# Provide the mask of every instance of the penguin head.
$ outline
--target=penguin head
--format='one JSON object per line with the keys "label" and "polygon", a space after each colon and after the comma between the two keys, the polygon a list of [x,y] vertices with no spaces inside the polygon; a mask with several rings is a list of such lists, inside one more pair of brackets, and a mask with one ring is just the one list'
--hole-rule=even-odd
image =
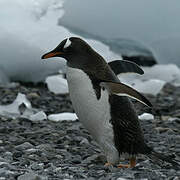
{"label": "penguin head", "polygon": [[77,37],[72,37],[70,38],[64,39],[56,48],[49,52],[43,55],[41,58],[44,59],[55,57],[61,57],[67,60],[67,64],[68,64],[74,67],[86,67],[91,66],[96,63],[97,64],[100,60],[101,62],[103,58],[95,51],[83,40]]}

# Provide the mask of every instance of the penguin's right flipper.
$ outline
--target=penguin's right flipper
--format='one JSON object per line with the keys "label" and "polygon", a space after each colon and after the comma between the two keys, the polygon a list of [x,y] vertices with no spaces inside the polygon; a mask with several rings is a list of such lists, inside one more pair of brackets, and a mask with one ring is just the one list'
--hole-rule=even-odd
{"label": "penguin's right flipper", "polygon": [[107,89],[110,94],[115,94],[119,96],[127,96],[137,100],[138,101],[145,105],[149,107],[152,107],[152,105],[150,101],[140,93],[136,90],[127,85],[120,82],[103,81],[100,81],[100,86],[106,89]]}
{"label": "penguin's right flipper", "polygon": [[118,75],[122,73],[136,73],[141,75],[145,73],[144,72],[141,68],[140,66],[133,62],[125,60],[115,60],[108,63],[108,64],[116,75]]}

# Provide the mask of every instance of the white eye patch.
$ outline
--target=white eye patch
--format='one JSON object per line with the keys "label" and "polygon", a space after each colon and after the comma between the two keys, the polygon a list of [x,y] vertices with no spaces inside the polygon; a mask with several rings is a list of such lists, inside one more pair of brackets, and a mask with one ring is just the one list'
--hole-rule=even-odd
{"label": "white eye patch", "polygon": [[65,46],[64,44],[64,48],[66,48],[70,46],[71,44],[71,40],[70,42],[69,37],[66,41]]}

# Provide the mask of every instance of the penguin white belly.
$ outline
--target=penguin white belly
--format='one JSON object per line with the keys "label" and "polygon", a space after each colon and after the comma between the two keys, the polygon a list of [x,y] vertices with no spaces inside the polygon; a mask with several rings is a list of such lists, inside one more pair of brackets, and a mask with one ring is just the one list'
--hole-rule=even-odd
{"label": "penguin white belly", "polygon": [[108,90],[101,90],[101,96],[99,100],[97,99],[95,91],[94,91],[92,83],[89,77],[86,73],[79,69],[68,67],[67,70],[67,78],[71,100],[76,113],[79,119],[87,130],[88,130],[95,140],[97,141],[104,152],[107,158],[108,162],[115,164],[118,163],[119,159],[119,155],[117,149],[115,148],[114,141],[113,129],[111,123],[109,122],[111,118],[110,113],[109,95],[107,91]]}

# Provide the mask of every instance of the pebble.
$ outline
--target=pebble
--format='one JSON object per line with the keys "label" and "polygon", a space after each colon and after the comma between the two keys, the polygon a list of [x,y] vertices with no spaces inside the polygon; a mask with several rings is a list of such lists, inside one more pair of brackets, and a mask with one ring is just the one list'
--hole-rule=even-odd
{"label": "pebble", "polygon": [[47,180],[47,178],[43,178],[40,176],[32,172],[31,173],[27,173],[22,175],[17,178],[17,180],[45,180],[46,179]]}
{"label": "pebble", "polygon": [[33,148],[34,146],[30,143],[28,142],[24,142],[24,143],[16,146],[15,148],[18,150],[23,151],[27,149]]}
{"label": "pebble", "polygon": [[28,93],[27,96],[27,98],[39,98],[39,95],[35,92],[31,92],[33,93]]}
{"label": "pebble", "polygon": [[33,154],[39,151],[38,149],[31,148],[26,150],[25,149],[26,154]]}
{"label": "pebble", "polygon": [[9,152],[5,152],[3,156],[3,157],[9,161],[12,161],[13,159],[13,153]]}
{"label": "pebble", "polygon": [[39,170],[43,170],[44,166],[44,163],[39,163],[35,162],[31,165],[31,169],[36,171]]}
{"label": "pebble", "polygon": [[168,132],[167,131],[172,129],[169,128],[157,127],[153,129],[155,129],[158,133]]}

